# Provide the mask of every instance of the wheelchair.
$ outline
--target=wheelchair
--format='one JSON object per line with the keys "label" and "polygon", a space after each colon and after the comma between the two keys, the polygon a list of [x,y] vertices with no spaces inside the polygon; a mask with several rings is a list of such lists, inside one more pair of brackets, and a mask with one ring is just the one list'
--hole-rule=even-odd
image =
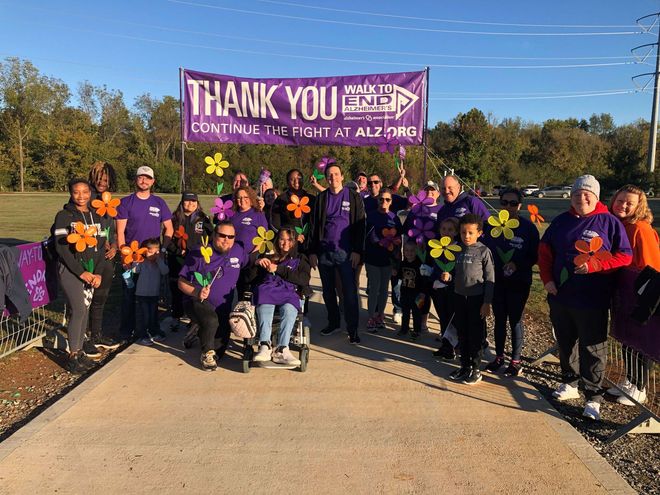
{"label": "wheelchair", "polygon": [[[298,357],[301,365],[295,366],[275,363],[271,361],[263,362],[254,362],[255,346],[258,348],[259,342],[259,336],[258,334],[251,338],[247,338],[243,339],[242,368],[244,373],[249,373],[252,366],[271,369],[293,369],[298,368],[300,372],[305,372],[309,361],[310,343],[310,338],[311,328],[301,309],[298,313],[291,336],[289,347],[292,353],[298,352]],[[276,309],[273,319],[272,328],[271,342],[277,341],[277,337],[280,327],[280,320],[279,311]]]}

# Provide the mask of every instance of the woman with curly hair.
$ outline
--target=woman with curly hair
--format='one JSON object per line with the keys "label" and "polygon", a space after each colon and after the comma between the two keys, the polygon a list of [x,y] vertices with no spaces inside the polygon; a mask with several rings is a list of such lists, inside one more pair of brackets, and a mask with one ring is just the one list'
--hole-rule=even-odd
{"label": "woman with curly hair", "polygon": [[[646,401],[646,390],[649,378],[650,358],[658,359],[660,352],[660,316],[651,316],[647,323],[643,325],[631,317],[637,301],[635,282],[641,271],[649,266],[660,272],[660,258],[659,237],[652,225],[653,217],[643,190],[633,185],[625,185],[616,192],[610,203],[610,212],[622,221],[633,252],[632,263],[627,267],[622,268],[616,275],[615,293],[612,302],[612,335],[622,342],[626,372],[626,376],[618,386],[608,389],[608,393],[617,396],[617,402],[630,406],[635,405],[631,398],[642,404]],[[636,353],[638,359],[633,359]]]}
{"label": "woman with curly hair", "polygon": [[268,222],[259,205],[256,193],[253,189],[248,186],[241,186],[234,191],[233,198],[233,208],[235,213],[230,219],[236,230],[236,242],[240,244],[244,249],[248,253],[254,250],[255,247],[251,241],[257,236],[257,229],[261,226],[268,230]]}

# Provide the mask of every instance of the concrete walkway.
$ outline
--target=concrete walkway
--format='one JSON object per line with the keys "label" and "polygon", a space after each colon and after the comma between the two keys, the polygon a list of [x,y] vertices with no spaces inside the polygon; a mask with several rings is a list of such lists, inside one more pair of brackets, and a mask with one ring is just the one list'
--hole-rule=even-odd
{"label": "concrete walkway", "polygon": [[486,376],[482,383],[471,387],[444,380],[454,366],[432,360],[433,333],[414,343],[396,338],[392,329],[375,335],[364,334],[361,347],[350,346],[344,333],[322,338],[317,333],[325,322],[319,293],[311,307],[314,343],[307,372],[257,369],[243,375],[235,345],[214,373],[200,371],[198,349],[184,350],[180,344],[181,334],[174,334],[163,344],[152,348],[132,346],[0,445],[0,493],[14,494],[207,493],[557,493],[635,493],[631,488],[555,410],[524,380],[508,380]]}

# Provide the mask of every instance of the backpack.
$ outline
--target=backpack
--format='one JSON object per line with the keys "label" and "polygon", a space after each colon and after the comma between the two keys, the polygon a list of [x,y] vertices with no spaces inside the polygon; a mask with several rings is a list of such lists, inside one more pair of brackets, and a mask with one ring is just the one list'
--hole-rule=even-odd
{"label": "backpack", "polygon": [[252,338],[256,336],[257,332],[257,327],[255,315],[255,308],[249,300],[239,301],[229,315],[229,324],[232,332],[239,338]]}

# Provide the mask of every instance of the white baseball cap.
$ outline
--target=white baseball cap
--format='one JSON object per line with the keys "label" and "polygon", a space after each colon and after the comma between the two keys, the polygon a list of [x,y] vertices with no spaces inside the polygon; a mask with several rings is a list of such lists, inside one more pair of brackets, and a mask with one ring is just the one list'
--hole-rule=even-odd
{"label": "white baseball cap", "polygon": [[137,169],[136,176],[139,176],[144,175],[149,177],[153,179],[155,178],[153,169],[151,167],[147,166],[142,166]]}

